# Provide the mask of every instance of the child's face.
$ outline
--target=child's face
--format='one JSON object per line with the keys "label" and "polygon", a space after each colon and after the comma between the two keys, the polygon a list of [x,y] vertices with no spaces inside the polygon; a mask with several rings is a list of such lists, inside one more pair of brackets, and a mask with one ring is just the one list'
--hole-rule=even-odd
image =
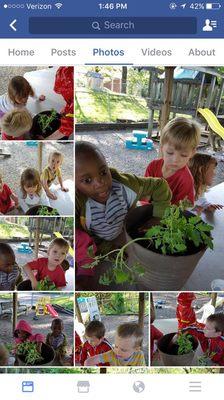
{"label": "child's face", "polygon": [[8,274],[12,272],[13,268],[13,266],[15,263],[15,257],[13,255],[9,254],[7,255],[0,255],[0,271],[4,272]]}
{"label": "child's face", "polygon": [[205,177],[205,183],[207,186],[211,186],[212,185],[216,170],[216,164],[214,163],[210,163],[207,170]]}
{"label": "child's face", "polygon": [[115,342],[114,351],[116,355],[118,358],[127,359],[132,356],[132,355],[137,349],[135,343],[135,338],[131,336],[126,338],[119,337],[117,334],[115,337]]}
{"label": "child's face", "polygon": [[195,152],[196,151],[191,149],[177,150],[174,145],[168,142],[161,147],[164,163],[164,168],[170,170],[174,173],[187,165],[189,161],[193,156]]}
{"label": "child's face", "polygon": [[55,337],[59,336],[62,332],[63,331],[63,327],[62,324],[53,324],[52,328],[50,329],[52,329],[52,333],[54,337]]}
{"label": "child's face", "polygon": [[222,332],[216,331],[215,326],[215,322],[211,321],[206,321],[205,327],[204,330],[204,336],[208,338],[214,338],[222,335]]}
{"label": "child's face", "polygon": [[34,195],[37,191],[38,186],[37,185],[35,186],[28,186],[24,185],[24,189],[28,195]]}
{"label": "child's face", "polygon": [[110,171],[107,165],[105,160],[102,156],[89,154],[89,156],[84,159],[84,157],[79,159],[78,164],[76,167],[76,187],[80,192],[84,194],[88,197],[100,203],[105,204],[109,197],[111,191],[112,183],[112,179]]}
{"label": "child's face", "polygon": [[56,171],[59,167],[60,169],[60,167],[62,163],[61,157],[55,156],[53,157],[51,157],[49,164],[50,168],[52,171]]}
{"label": "child's face", "polygon": [[22,105],[26,105],[27,101],[28,101],[28,97],[24,97],[24,98],[17,96],[15,98],[16,103]]}
{"label": "child's face", "polygon": [[86,336],[86,338],[90,345],[94,347],[97,346],[102,342],[103,338],[100,338],[100,339],[95,336],[90,336],[92,337]]}
{"label": "child's face", "polygon": [[22,340],[26,340],[28,336],[28,333],[27,332],[20,329],[17,331],[18,338]]}
{"label": "child's face", "polygon": [[65,248],[63,247],[61,247],[56,244],[54,244],[50,250],[48,252],[48,260],[51,264],[56,266],[61,264],[66,257],[67,253]]}

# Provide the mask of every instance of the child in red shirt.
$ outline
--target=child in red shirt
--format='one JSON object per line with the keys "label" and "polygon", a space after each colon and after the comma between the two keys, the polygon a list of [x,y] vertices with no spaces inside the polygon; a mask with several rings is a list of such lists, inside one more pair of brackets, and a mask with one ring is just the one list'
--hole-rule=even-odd
{"label": "child in red shirt", "polygon": [[12,191],[7,184],[3,182],[2,176],[0,173],[0,214],[5,214],[13,209],[13,208],[18,206],[18,198]]}
{"label": "child in red shirt", "polygon": [[[35,290],[39,281],[43,280],[46,276],[52,282],[59,288],[66,286],[65,273],[61,265],[63,261],[64,261],[69,250],[69,243],[62,238],[55,238],[50,244],[48,250],[48,257],[39,258],[33,261],[29,262],[23,267],[31,283],[32,289]],[[37,271],[37,276],[34,275],[34,270]],[[21,287],[20,285],[20,290],[24,290]]]}
{"label": "child in red shirt", "polygon": [[[83,344],[80,355],[80,364],[83,366],[87,358],[92,357],[96,355],[110,351],[112,347],[105,337],[105,327],[103,323],[99,321],[91,321],[87,326],[85,330],[85,335],[87,339],[87,341]],[[103,364],[99,364],[96,366],[109,366],[108,362]]]}
{"label": "child in red shirt", "polygon": [[164,178],[168,183],[172,193],[171,204],[177,204],[182,200],[187,199],[194,205],[194,181],[190,171],[187,165],[189,160],[193,156],[200,141],[201,130],[198,124],[194,120],[181,117],[170,120],[161,133],[161,148],[162,158],[152,161],[148,166],[145,173],[145,177],[153,177]]}
{"label": "child in red shirt", "polygon": [[[221,366],[224,366],[224,313],[219,313],[211,315],[206,319],[206,324],[198,323],[196,319],[195,313],[189,300],[188,295],[192,297],[192,293],[181,293],[178,297],[178,308],[177,312],[178,324],[178,329],[184,332],[186,332],[197,338],[199,340],[202,350],[212,361],[214,363]],[[180,308],[179,302],[183,303]]]}

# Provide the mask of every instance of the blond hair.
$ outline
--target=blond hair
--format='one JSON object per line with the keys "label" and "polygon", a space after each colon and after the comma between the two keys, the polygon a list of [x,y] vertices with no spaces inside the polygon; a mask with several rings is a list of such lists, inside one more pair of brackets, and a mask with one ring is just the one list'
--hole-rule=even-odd
{"label": "blond hair", "polygon": [[30,131],[33,122],[31,114],[25,109],[13,109],[13,110],[7,113],[2,117],[1,124],[3,132],[4,132],[9,136],[13,136],[18,137]]}
{"label": "blond hair", "polygon": [[20,180],[20,184],[24,199],[26,198],[27,194],[24,188],[24,186],[30,187],[34,187],[37,186],[37,190],[36,193],[39,197],[40,196],[42,189],[42,187],[40,179],[40,175],[38,171],[36,169],[32,168],[27,168],[22,172]]}
{"label": "blond hair", "polygon": [[57,151],[53,151],[49,153],[48,159],[48,163],[50,163],[53,157],[57,157],[60,158],[62,164],[63,160],[63,154],[61,152]]}
{"label": "blond hair", "polygon": [[216,158],[212,157],[211,155],[200,153],[196,153],[189,161],[188,165],[192,175],[194,179],[195,195],[196,201],[207,189],[206,180],[206,176],[208,169],[211,164],[213,164],[217,167],[217,162]]}
{"label": "blond hair", "polygon": [[166,124],[161,133],[161,146],[169,142],[171,144],[178,150],[182,150],[191,148],[192,150],[197,148],[200,142],[201,132],[201,128],[199,124],[195,120],[182,117],[178,117],[171,120]]}
{"label": "blond hair", "polygon": [[48,249],[48,253],[54,245],[56,245],[60,247],[61,248],[65,248],[67,254],[69,250],[69,246],[70,248],[68,241],[63,238],[57,238],[53,239],[50,243]]}
{"label": "blond hair", "polygon": [[124,338],[133,337],[135,340],[135,348],[140,347],[142,346],[143,334],[143,332],[139,325],[136,323],[126,323],[119,325],[116,332],[119,337]]}
{"label": "blond hair", "polygon": [[8,87],[8,95],[13,104],[16,105],[20,103],[17,103],[16,98],[19,99],[23,99],[27,98],[27,100],[29,96],[33,97],[34,96],[34,92],[31,86],[27,80],[22,76],[14,76],[10,81]]}

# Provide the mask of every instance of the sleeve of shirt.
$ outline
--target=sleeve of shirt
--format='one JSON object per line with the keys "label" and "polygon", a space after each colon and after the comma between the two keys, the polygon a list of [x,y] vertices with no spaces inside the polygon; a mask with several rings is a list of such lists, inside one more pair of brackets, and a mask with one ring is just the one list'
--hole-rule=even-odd
{"label": "sleeve of shirt", "polygon": [[88,357],[87,347],[86,347],[85,343],[84,343],[81,350],[80,357],[80,364],[83,366],[85,362]]}
{"label": "sleeve of shirt", "polygon": [[32,269],[30,270],[39,270],[40,266],[40,264],[38,260],[37,259],[32,261],[31,261],[26,264]]}
{"label": "sleeve of shirt", "polygon": [[41,180],[43,181],[47,181],[48,179],[48,173],[46,168],[45,167],[41,174]]}
{"label": "sleeve of shirt", "polygon": [[11,196],[13,192],[12,191],[8,185],[6,184],[4,185],[7,192],[7,195],[10,196]]}
{"label": "sleeve of shirt", "polygon": [[145,173],[145,175],[143,176],[148,177],[154,177],[153,168],[154,162],[152,161],[147,167]]}
{"label": "sleeve of shirt", "polygon": [[58,168],[56,172],[57,177],[60,178],[62,177],[61,168]]}
{"label": "sleeve of shirt", "polygon": [[192,203],[190,204],[194,205],[194,184],[193,177],[191,180],[191,177],[186,175],[186,179],[183,179],[181,184],[178,187],[178,193],[175,193],[175,204],[177,204],[182,200],[187,199]]}

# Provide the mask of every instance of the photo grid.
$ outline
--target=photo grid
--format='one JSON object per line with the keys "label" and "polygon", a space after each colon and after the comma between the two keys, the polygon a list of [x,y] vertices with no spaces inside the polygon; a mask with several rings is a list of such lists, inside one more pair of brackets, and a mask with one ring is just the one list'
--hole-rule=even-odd
{"label": "photo grid", "polygon": [[224,130],[224,67],[78,65],[74,66],[0,67],[0,338],[0,372],[43,371],[47,373],[224,373],[224,293],[223,254],[224,166],[223,146]]}

